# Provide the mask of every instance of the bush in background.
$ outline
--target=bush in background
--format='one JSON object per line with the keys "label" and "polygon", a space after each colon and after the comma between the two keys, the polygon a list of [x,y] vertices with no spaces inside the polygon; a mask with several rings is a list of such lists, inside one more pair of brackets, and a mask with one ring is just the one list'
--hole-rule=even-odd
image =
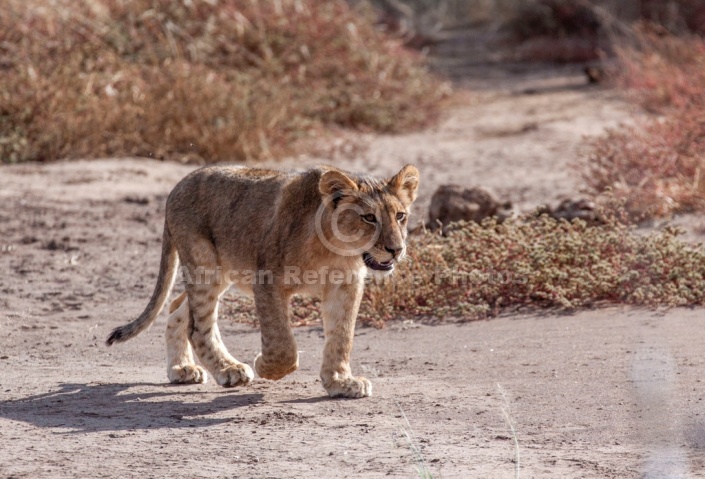
{"label": "bush in background", "polygon": [[641,0],[505,0],[499,2],[511,11],[502,29],[510,40],[518,44],[514,57],[520,60],[564,62],[585,62],[613,56],[627,43],[633,42],[640,35],[633,30],[640,24],[654,25],[673,34],[705,32],[705,4],[699,0],[671,0],[667,1]]}
{"label": "bush in background", "polygon": [[612,219],[604,226],[590,227],[578,219],[570,223],[544,217],[526,222],[510,221],[499,225],[492,221],[482,223],[458,223],[448,237],[428,233],[412,238],[409,245],[409,261],[399,265],[399,270],[390,282],[368,285],[360,315],[361,320],[373,323],[400,316],[483,318],[519,308],[569,310],[584,307],[613,304],[626,304],[648,306],[705,305],[705,252],[677,240],[678,231],[670,230],[648,236],[635,236],[629,228]]}
{"label": "bush in background", "polygon": [[660,31],[648,30],[641,32],[641,48],[623,48],[618,51],[619,66],[616,83],[626,90],[630,98],[658,117],[637,120],[636,124],[615,129],[590,143],[585,180],[594,193],[599,194],[607,193],[624,204],[631,217],[636,220],[688,212],[705,211],[705,96],[705,40],[696,36],[675,37]]}
{"label": "bush in background", "polygon": [[433,119],[442,88],[423,68],[417,56],[402,49],[399,43],[375,31],[369,14],[350,8],[343,0],[320,2],[313,0],[224,0],[220,1],[122,0],[6,0],[0,19],[0,161],[9,162],[114,156],[145,156],[205,162],[259,159],[290,152],[292,144],[330,125],[391,133],[421,126]]}

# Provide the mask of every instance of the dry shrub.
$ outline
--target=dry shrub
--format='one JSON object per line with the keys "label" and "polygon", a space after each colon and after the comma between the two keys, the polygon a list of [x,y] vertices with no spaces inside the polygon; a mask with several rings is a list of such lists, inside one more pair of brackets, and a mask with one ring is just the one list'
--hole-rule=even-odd
{"label": "dry shrub", "polygon": [[[589,227],[579,219],[571,223],[542,216],[541,218],[521,221],[512,220],[499,224],[491,220],[482,223],[455,223],[447,237],[428,232],[410,236],[408,246],[408,259],[399,264],[394,274],[379,282],[370,281],[366,287],[358,319],[364,324],[380,327],[388,320],[400,318],[457,317],[465,319],[479,319],[520,308],[528,311],[546,308],[556,311],[571,310],[582,307],[623,304],[653,307],[697,305],[705,305],[705,252],[678,239],[678,231],[671,229],[645,236],[634,234],[629,227],[611,218],[603,226]],[[296,298],[293,306],[292,324],[309,324],[320,319],[319,304]],[[253,309],[249,309],[248,321],[254,321]],[[251,307],[248,300],[241,298],[229,301],[243,301]]]}
{"label": "dry shrub", "polygon": [[531,1],[517,2],[515,14],[505,27],[516,39],[525,40],[538,37],[566,38],[575,37],[596,36],[600,28],[600,21],[594,12],[591,4],[583,0],[537,0]]}
{"label": "dry shrub", "polygon": [[677,240],[678,231],[670,230],[646,236],[637,236],[626,226],[612,219],[605,226],[587,227],[583,221],[557,221],[545,216],[530,222],[509,221],[499,225],[493,222],[457,224],[456,230],[447,237],[429,233],[413,238],[409,245],[409,261],[402,264],[394,278],[382,284],[372,284],[367,287],[360,315],[361,320],[374,323],[401,316],[480,318],[521,307],[571,309],[602,304],[626,304],[648,306],[677,306],[705,304],[705,252]]}
{"label": "dry shrub", "polygon": [[705,33],[705,3],[701,0],[631,0],[639,6],[640,19],[663,26],[673,33],[681,33],[688,31],[701,34]]}
{"label": "dry shrub", "polygon": [[606,47],[601,35],[603,27],[601,19],[595,12],[591,3],[586,0],[527,0],[514,2],[514,11],[502,28],[505,37],[509,44],[515,44],[511,55],[513,59],[523,61],[554,62],[558,63],[591,61],[599,58],[600,51]]}
{"label": "dry shrub", "polygon": [[320,2],[313,0],[225,0],[221,1],[121,0],[7,0],[0,18],[0,158],[6,162],[104,156],[145,156],[203,161],[240,160],[277,156],[289,151],[293,142],[314,134],[326,125],[391,132],[422,126],[432,119],[443,88],[423,68],[418,57],[375,30],[367,14],[350,8],[343,0]]}
{"label": "dry shrub", "polygon": [[633,28],[642,22],[646,22],[672,34],[705,33],[705,3],[699,0],[505,0],[497,3],[505,6],[503,15],[506,19],[501,29],[509,39],[516,44],[513,56],[517,60],[567,62],[581,62],[600,59],[605,56],[613,56],[623,42],[634,40]]}
{"label": "dry shrub", "polygon": [[669,118],[632,127],[623,127],[610,131],[605,135],[592,141],[585,178],[589,188],[598,193],[607,193],[608,198],[615,198],[624,205],[632,220],[639,221],[650,218],[668,216],[674,213],[692,212],[705,210],[705,156],[705,117]]}
{"label": "dry shrub", "polygon": [[633,100],[651,112],[666,113],[673,109],[686,109],[691,107],[701,111],[705,106],[705,42],[701,37],[693,36],[678,37],[669,34],[659,27],[651,25],[642,25],[636,31],[640,43],[635,47],[619,48],[617,52],[619,67],[615,79],[616,84],[627,91]]}
{"label": "dry shrub", "polygon": [[701,177],[705,172],[705,41],[697,37],[680,38],[647,32],[642,35],[643,42],[640,50],[624,49],[619,52],[620,66],[617,81],[637,103],[660,116],[655,119],[640,120],[633,126],[622,126],[591,142],[585,179],[592,190],[598,194],[608,192],[624,203],[632,218],[637,220],[650,217],[705,210],[705,183]]}

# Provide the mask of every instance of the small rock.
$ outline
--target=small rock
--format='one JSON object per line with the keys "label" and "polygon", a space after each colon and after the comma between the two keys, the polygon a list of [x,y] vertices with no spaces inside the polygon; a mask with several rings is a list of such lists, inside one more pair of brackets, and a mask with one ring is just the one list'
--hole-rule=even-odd
{"label": "small rock", "polygon": [[479,223],[487,218],[496,217],[500,222],[513,215],[513,207],[511,202],[498,200],[495,195],[486,189],[478,187],[466,188],[459,185],[449,184],[439,186],[432,197],[429,212],[429,222],[427,227],[433,231],[442,226],[445,235],[447,225],[452,222],[463,221],[473,221]]}
{"label": "small rock", "polygon": [[557,220],[565,220],[569,222],[575,219],[580,219],[584,221],[590,226],[594,226],[604,224],[604,220],[601,217],[594,202],[587,199],[582,198],[577,200],[569,199],[564,199],[555,209],[548,206],[542,206],[537,209],[537,216],[545,214]]}

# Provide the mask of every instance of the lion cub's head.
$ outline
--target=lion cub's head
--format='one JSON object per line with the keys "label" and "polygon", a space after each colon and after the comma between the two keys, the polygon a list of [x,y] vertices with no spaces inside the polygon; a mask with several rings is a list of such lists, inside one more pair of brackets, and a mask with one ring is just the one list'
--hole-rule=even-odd
{"label": "lion cub's head", "polygon": [[400,172],[390,179],[384,180],[357,176],[335,169],[329,169],[322,174],[319,181],[319,189],[323,201],[318,213],[316,226],[318,235],[325,246],[334,253],[344,256],[359,256],[370,270],[384,274],[392,272],[396,262],[402,259],[405,254],[409,208],[415,199],[419,181],[419,172],[414,166],[406,165]]}

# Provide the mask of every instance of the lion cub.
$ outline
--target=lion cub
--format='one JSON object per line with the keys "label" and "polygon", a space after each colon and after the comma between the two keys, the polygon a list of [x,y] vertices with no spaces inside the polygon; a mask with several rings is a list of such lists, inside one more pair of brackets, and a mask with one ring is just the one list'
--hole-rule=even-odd
{"label": "lion cub", "polygon": [[185,292],[171,303],[166,335],[168,378],[174,383],[203,383],[208,375],[194,360],[193,352],[220,385],[228,387],[249,383],[254,377],[252,369],[229,354],[221,339],[217,323],[218,300],[231,284],[254,295],[256,311],[261,327],[262,352],[254,359],[254,367],[260,377],[277,380],[298,368],[297,345],[290,326],[288,309],[290,297],[299,292],[321,296],[325,341],[321,377],[325,389],[331,397],[362,397],[371,395],[371,384],[366,378],[353,376],[349,364],[356,318],[367,273],[389,274],[405,254],[409,208],[415,199],[420,175],[414,166],[408,165],[392,178],[384,180],[351,174],[332,167],[323,167],[300,172],[290,172],[228,166],[210,166],[194,171],[176,185],[167,200],[160,270],[152,297],[143,313],[134,321],[113,331],[107,339],[107,345],[132,339],[151,325],[165,305],[181,262],[186,281]]}

